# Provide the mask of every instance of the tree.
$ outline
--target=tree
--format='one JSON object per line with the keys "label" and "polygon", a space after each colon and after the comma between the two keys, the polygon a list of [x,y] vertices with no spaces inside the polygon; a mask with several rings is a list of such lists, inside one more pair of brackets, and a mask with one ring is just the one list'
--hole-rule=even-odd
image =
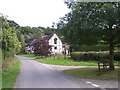
{"label": "tree", "polygon": [[24,53],[25,53],[25,41],[24,36],[25,35],[21,34],[20,40],[22,47],[21,48],[21,52]]}
{"label": "tree", "polygon": [[49,56],[47,55],[51,54],[51,47],[47,41],[43,40],[39,40],[34,46],[34,54],[36,55],[45,56]]}
{"label": "tree", "polygon": [[17,34],[17,29],[14,27],[10,27],[8,21],[7,23],[7,19],[3,17],[2,18],[2,31],[3,35],[2,42],[2,47],[4,58],[7,57],[13,56],[20,51],[21,47],[21,44],[18,39]]}
{"label": "tree", "polygon": [[120,43],[120,36],[119,38],[120,32],[120,16],[119,18],[120,10],[120,4],[119,2],[105,3],[94,3],[90,2],[86,3],[82,2],[81,3],[73,2],[66,2],[69,8],[71,8],[71,12],[65,15],[62,20],[64,23],[62,27],[65,40],[70,43],[70,44],[74,46],[89,45],[95,45],[100,43],[105,44],[109,46],[110,64],[110,70],[114,70],[114,62],[113,64],[114,57],[113,59],[114,51],[114,47],[119,45]]}
{"label": "tree", "polygon": [[43,36],[44,34],[42,33],[44,33],[42,29],[38,27],[32,27],[26,26],[24,27],[20,27],[19,32],[20,30],[21,34],[23,34],[25,37],[25,42],[28,42],[29,39],[35,38],[39,38]]}

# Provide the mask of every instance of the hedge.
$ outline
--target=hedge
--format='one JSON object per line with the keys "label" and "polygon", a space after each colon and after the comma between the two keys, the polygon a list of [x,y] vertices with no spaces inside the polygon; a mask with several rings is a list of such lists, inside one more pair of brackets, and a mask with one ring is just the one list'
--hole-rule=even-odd
{"label": "hedge", "polygon": [[77,46],[73,45],[75,46],[71,46],[70,48],[75,50],[73,51],[78,51],[78,50],[83,52],[94,51],[98,51],[96,52],[101,51],[107,51],[108,50],[108,46],[106,45],[95,45],[97,46],[93,45],[89,45]]}
{"label": "hedge", "polygon": [[[99,61],[105,59],[109,59],[109,53],[107,52],[72,52],[71,55],[71,59],[75,60],[76,61],[85,60],[89,61],[87,60],[92,60]],[[120,61],[120,52],[115,52],[114,56],[114,60],[119,61]]]}

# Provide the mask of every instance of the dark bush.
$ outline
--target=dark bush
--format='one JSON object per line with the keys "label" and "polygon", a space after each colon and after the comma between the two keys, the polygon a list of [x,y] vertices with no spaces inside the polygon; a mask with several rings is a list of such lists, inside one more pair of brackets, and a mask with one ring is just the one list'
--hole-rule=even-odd
{"label": "dark bush", "polygon": [[114,60],[116,61],[120,61],[120,52],[116,52],[114,55]]}
{"label": "dark bush", "polygon": [[[84,60],[88,60],[86,61],[90,60],[101,61],[99,60],[109,59],[109,53],[107,52],[101,52],[103,53],[99,52],[72,52],[71,54],[71,58],[76,61]],[[116,61],[120,60],[120,52],[119,54],[118,52],[114,54],[114,58]]]}
{"label": "dark bush", "polygon": [[71,54],[71,58],[78,61],[81,60],[98,60],[99,58],[97,54],[95,53],[91,53],[93,52],[89,53],[91,52],[72,52]]}
{"label": "dark bush", "polygon": [[[107,51],[108,50],[108,46],[106,45],[95,45],[97,46],[93,45],[84,45],[80,46],[70,46],[70,49],[75,49],[74,50],[74,51],[78,51],[78,50],[83,52],[86,51],[84,52],[93,51],[98,51],[96,52],[101,51]],[[71,51],[72,51],[73,50],[71,50]]]}

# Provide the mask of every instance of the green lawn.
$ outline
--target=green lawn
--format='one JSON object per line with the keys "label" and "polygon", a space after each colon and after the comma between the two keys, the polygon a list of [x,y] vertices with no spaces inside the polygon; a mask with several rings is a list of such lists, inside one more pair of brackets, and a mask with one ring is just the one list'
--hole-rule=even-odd
{"label": "green lawn", "polygon": [[68,74],[81,78],[95,79],[104,80],[118,80],[118,69],[117,69],[114,71],[101,72],[97,70],[99,69],[95,68],[85,68],[79,69],[81,68],[77,69],[73,69],[67,70],[62,71],[67,74]]}
{"label": "green lawn", "polygon": [[33,54],[20,54],[19,56],[29,57],[32,58],[37,57]]}
{"label": "green lawn", "polygon": [[[11,61],[7,63],[6,61],[5,65],[7,65],[8,64],[8,66],[6,67],[6,66],[4,66],[4,68],[3,68],[3,72],[2,72],[2,88],[13,88],[14,84],[18,75],[20,71],[20,61],[18,59],[13,60],[12,62]],[[9,64],[8,63],[9,63]]]}
{"label": "green lawn", "polygon": [[96,66],[97,64],[97,62],[95,61],[79,61],[79,62],[71,60],[70,58],[65,59],[62,57],[61,56],[58,60],[57,56],[56,58],[52,57],[50,58],[36,59],[37,61],[47,64],[61,65],[68,66]]}
{"label": "green lawn", "polygon": [[[39,59],[37,55],[36,57],[34,54],[23,54],[18,56],[21,56],[33,58],[36,58],[37,61],[40,62],[47,64],[61,65],[68,66],[97,66],[97,63],[99,62],[95,61],[74,61],[71,59],[69,59],[71,58],[67,56],[67,57],[65,60],[63,56],[58,57],[60,58],[57,57],[53,57],[49,58],[51,57],[47,58],[43,58]],[[118,64],[118,62],[115,62],[115,64]]]}

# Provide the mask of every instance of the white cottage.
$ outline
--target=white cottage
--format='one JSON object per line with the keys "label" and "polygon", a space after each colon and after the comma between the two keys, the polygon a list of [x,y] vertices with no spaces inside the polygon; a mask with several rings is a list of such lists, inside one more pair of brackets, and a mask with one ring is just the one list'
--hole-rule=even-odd
{"label": "white cottage", "polygon": [[56,34],[51,34],[46,37],[41,38],[43,39],[35,39],[31,40],[29,44],[27,45],[26,49],[26,53],[34,53],[34,44],[35,44],[41,40],[45,40],[49,42],[49,46],[50,44],[52,46],[51,53],[52,54],[62,54],[64,49],[63,50],[63,46],[62,42]]}
{"label": "white cottage", "polygon": [[[51,44],[52,47],[52,51],[51,49],[52,54],[62,54],[62,42],[58,37],[56,34],[53,34],[47,37],[45,37],[45,40],[48,40],[50,46]],[[44,38],[43,37],[43,39],[44,39]]]}

